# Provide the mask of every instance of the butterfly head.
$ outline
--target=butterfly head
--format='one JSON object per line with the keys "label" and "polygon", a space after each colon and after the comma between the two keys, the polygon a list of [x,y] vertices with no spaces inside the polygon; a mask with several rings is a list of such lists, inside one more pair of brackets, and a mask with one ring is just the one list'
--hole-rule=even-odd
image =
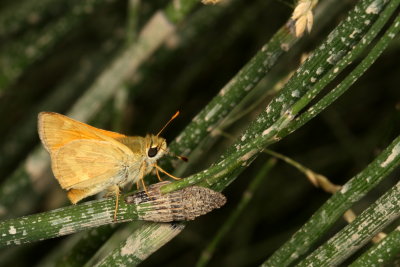
{"label": "butterfly head", "polygon": [[165,139],[161,137],[154,135],[149,134],[145,136],[146,144],[146,155],[149,161],[155,162],[167,152],[167,144]]}

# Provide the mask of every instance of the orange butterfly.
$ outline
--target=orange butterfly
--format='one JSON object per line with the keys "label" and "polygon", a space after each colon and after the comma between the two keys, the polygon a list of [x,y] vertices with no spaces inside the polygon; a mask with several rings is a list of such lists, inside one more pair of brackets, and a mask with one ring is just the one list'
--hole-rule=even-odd
{"label": "orange butterfly", "polygon": [[67,196],[74,205],[82,199],[105,190],[116,195],[116,205],[114,215],[116,221],[120,188],[132,182],[138,184],[140,180],[146,191],[143,177],[155,168],[158,177],[161,181],[158,171],[159,170],[175,179],[180,179],[167,173],[157,165],[156,161],[167,152],[167,144],[165,139],[158,136],[162,131],[179,113],[175,114],[156,136],[149,134],[144,137],[136,136],[129,136],[96,128],[57,113],[49,112],[41,112],[38,117],[38,130],[41,141],[51,157],[51,164],[54,175],[63,189],[67,190]]}

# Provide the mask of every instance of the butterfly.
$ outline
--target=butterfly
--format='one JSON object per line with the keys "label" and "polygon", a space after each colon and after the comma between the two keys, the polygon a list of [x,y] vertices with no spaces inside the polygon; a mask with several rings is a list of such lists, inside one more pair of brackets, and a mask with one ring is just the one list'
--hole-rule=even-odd
{"label": "butterfly", "polygon": [[[120,189],[130,183],[136,183],[139,188],[139,180],[146,191],[143,177],[155,169],[158,178],[161,180],[158,170],[175,179],[181,179],[168,173],[157,165],[157,160],[167,153],[167,141],[159,135],[170,122],[179,115],[178,111],[156,135],[148,134],[144,137],[138,136],[128,136],[115,132],[99,129],[54,112],[41,112],[38,116],[38,129],[40,140],[50,155],[53,174],[63,189],[67,190],[67,195],[70,201],[74,204],[83,199],[106,190],[110,194],[116,194],[116,204],[114,214],[114,221],[116,220]],[[183,160],[187,158],[177,156]]]}

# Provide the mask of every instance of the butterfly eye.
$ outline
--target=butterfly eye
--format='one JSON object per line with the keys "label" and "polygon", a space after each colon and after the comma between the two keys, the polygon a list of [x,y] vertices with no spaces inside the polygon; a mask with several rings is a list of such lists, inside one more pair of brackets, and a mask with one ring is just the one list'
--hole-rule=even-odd
{"label": "butterfly eye", "polygon": [[156,156],[158,152],[158,148],[156,147],[151,147],[150,149],[149,147],[148,153],[148,157],[152,157]]}

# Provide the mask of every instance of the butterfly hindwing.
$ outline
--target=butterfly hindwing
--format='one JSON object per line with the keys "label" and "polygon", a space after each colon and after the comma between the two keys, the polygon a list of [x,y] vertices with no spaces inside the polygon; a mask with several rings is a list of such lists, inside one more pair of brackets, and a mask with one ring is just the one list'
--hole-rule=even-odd
{"label": "butterfly hindwing", "polygon": [[[119,184],[130,175],[129,170],[136,161],[133,153],[128,154],[124,151],[106,141],[90,140],[75,140],[60,148],[57,152],[52,155],[52,166],[53,172],[63,189],[83,189],[92,187],[95,188],[99,187],[99,191],[108,184]],[[141,166],[133,166],[137,168]]]}

